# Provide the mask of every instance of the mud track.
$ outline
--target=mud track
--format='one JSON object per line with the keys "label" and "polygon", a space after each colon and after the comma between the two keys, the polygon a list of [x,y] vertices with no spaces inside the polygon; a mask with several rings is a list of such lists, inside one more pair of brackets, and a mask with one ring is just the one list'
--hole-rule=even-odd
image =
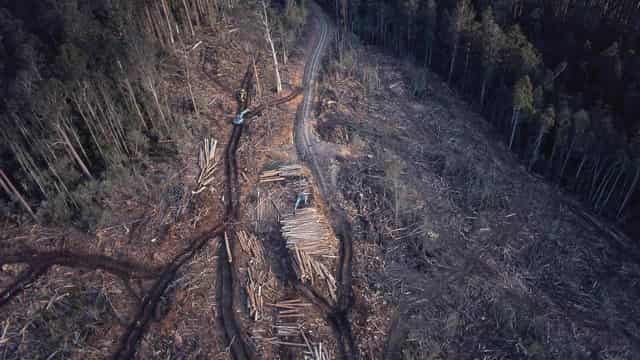
{"label": "mud track", "polygon": [[27,264],[28,268],[19,274],[16,280],[0,293],[0,307],[6,304],[19,294],[29,285],[45,274],[53,266],[59,266],[89,270],[101,270],[112,274],[126,281],[132,278],[151,278],[155,277],[157,273],[157,269],[148,268],[132,262],[124,260],[119,260],[102,255],[85,254],[62,251],[39,252],[32,250],[28,250],[16,254],[0,255],[0,266],[7,264]]}
{"label": "mud track", "polygon": [[132,359],[135,355],[137,345],[142,337],[154,315],[156,307],[161,300],[162,296],[173,280],[174,280],[178,270],[182,266],[196,254],[212,239],[220,236],[224,230],[224,225],[219,225],[194,239],[189,246],[174,258],[164,269],[157,280],[142,301],[134,319],[121,339],[119,347],[112,359]]}

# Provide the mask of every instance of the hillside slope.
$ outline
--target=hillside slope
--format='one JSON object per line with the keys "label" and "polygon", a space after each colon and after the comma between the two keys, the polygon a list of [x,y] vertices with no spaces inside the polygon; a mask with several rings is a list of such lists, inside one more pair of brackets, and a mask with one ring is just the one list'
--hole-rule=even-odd
{"label": "hillside slope", "polygon": [[[354,332],[360,341],[361,354],[376,354],[380,341],[366,341],[374,329],[390,328],[387,357],[408,359],[475,358],[492,359],[537,358],[541,359],[632,358],[640,355],[637,299],[640,269],[638,245],[616,242],[584,219],[563,192],[526,172],[482,118],[472,112],[437,76],[428,74],[425,101],[414,100],[410,94],[414,68],[368,48],[357,48],[350,67],[334,64],[324,80],[316,129],[333,159],[329,165],[334,187],[340,191],[354,228],[354,285],[357,298],[354,313]],[[393,311],[383,311],[392,303]]]}

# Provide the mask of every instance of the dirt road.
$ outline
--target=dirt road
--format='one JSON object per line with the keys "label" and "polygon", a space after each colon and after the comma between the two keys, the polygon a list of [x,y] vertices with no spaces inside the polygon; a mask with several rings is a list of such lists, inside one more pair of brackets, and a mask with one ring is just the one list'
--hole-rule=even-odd
{"label": "dirt road", "polygon": [[343,358],[357,358],[357,349],[352,335],[350,322],[348,317],[353,303],[352,288],[352,242],[350,225],[346,220],[343,210],[338,207],[332,196],[331,186],[328,182],[321,164],[322,156],[315,148],[319,141],[312,133],[309,120],[317,86],[317,80],[321,66],[322,59],[326,52],[334,33],[334,27],[322,9],[316,3],[310,3],[311,10],[317,15],[313,19],[317,28],[315,41],[306,63],[303,80],[305,89],[304,99],[297,114],[294,129],[294,139],[299,158],[308,163],[312,171],[313,177],[322,198],[327,206],[329,218],[335,233],[340,242],[338,267],[336,279],[337,283],[337,302],[326,316],[328,322],[335,334],[338,341],[339,352]]}

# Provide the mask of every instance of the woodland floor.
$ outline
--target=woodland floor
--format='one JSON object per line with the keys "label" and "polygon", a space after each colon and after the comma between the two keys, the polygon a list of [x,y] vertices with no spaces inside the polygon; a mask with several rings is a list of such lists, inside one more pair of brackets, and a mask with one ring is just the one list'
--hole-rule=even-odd
{"label": "woodland floor", "polygon": [[[355,302],[350,319],[361,359],[381,359],[383,354],[404,359],[585,359],[627,359],[640,357],[640,250],[635,245],[614,243],[572,210],[570,200],[554,187],[528,174],[480,118],[436,77],[430,77],[427,98],[417,101],[409,96],[410,71],[401,62],[361,47],[359,61],[378,68],[380,86],[367,88],[355,77],[325,73],[319,91],[315,127],[327,155],[329,176],[354,231],[353,267]],[[192,44],[203,41],[188,57],[198,111],[191,109],[181,64],[173,58],[166,61],[166,87],[174,90],[173,107],[184,107],[183,118],[189,134],[174,139],[177,157],[151,164],[140,177],[123,180],[122,188],[103,204],[114,210],[114,219],[91,236],[70,229],[4,226],[0,240],[2,252],[21,242],[39,250],[66,249],[129,259],[155,267],[166,263],[186,245],[189,238],[223,219],[222,150],[229,136],[231,115],[235,110],[234,94],[255,47],[265,48],[256,18],[230,16],[218,29],[200,33]],[[152,284],[148,281],[132,282],[130,291],[114,276],[101,272],[55,267],[0,311],[0,359],[39,358],[103,359],[116,350],[121,335],[135,314],[138,296]],[[258,184],[261,171],[294,161],[296,152],[292,136],[297,100],[268,110],[248,124],[237,154],[240,170],[242,229],[262,240],[269,270],[267,301],[274,302],[294,299],[294,292],[284,284],[278,259],[283,252],[276,220],[293,206],[297,189],[293,183]],[[230,357],[216,323],[215,279],[217,242],[213,241],[178,271],[137,351],[138,359],[225,359]],[[260,359],[301,358],[301,349],[268,341],[278,320],[278,310],[267,306],[258,321],[250,319],[241,287],[236,288],[237,315],[243,332]],[[214,184],[206,191],[190,198],[197,174],[197,152],[204,135],[217,139],[220,164]],[[323,342],[331,358],[335,358],[335,344],[325,323],[313,310],[306,310],[302,326],[313,342]],[[302,41],[282,67],[286,93],[301,84],[307,41]],[[270,59],[264,51],[256,63],[263,94],[254,98],[254,105],[275,97],[265,84],[272,84]],[[236,246],[239,286],[246,282],[246,269],[252,258]],[[5,265],[0,272],[1,289],[23,268]],[[270,214],[256,214],[266,200],[273,205]]]}

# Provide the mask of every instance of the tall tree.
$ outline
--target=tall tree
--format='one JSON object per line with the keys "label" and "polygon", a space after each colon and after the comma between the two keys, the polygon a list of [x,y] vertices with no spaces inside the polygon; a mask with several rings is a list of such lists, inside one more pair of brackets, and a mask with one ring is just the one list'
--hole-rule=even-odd
{"label": "tall tree", "polygon": [[554,106],[549,106],[541,113],[537,119],[538,121],[538,133],[536,137],[533,150],[529,164],[529,170],[531,171],[538,159],[540,149],[544,135],[555,125],[556,116]]}
{"label": "tall tree", "polygon": [[452,77],[459,48],[460,40],[464,32],[471,28],[471,26],[475,17],[475,12],[473,7],[469,0],[458,0],[454,11],[449,20],[448,38],[450,43],[451,49],[449,71],[447,80],[450,84]]}
{"label": "tall tree", "polygon": [[505,36],[501,28],[495,21],[492,8],[489,6],[482,12],[481,28],[482,32],[481,37],[482,54],[481,60],[483,69],[483,73],[480,97],[480,106],[483,106],[486,93],[487,83],[490,82],[494,75],[494,73],[501,60],[501,52],[504,46],[505,40]]}
{"label": "tall tree", "polygon": [[[565,158],[559,176],[561,180],[563,177],[575,146],[579,141],[581,145],[586,141],[585,136],[591,125],[591,120],[590,115],[585,109],[581,109],[572,115],[573,129],[573,135],[572,140],[566,152]],[[587,155],[585,151],[580,162],[577,174],[579,175],[587,159]]]}
{"label": "tall tree", "polygon": [[509,149],[512,149],[513,144],[518,126],[519,125],[520,115],[522,111],[529,112],[533,111],[533,88],[529,76],[525,75],[514,85],[513,94],[513,106],[512,119],[512,129],[509,144]]}
{"label": "tall tree", "polygon": [[520,77],[524,75],[530,75],[542,62],[542,58],[539,52],[522,31],[521,27],[517,24],[512,26],[507,33],[507,39],[506,43],[507,49],[507,65],[516,77]]}
{"label": "tall tree", "polygon": [[433,48],[435,39],[435,35],[437,27],[437,5],[436,0],[427,0],[425,12],[425,39],[426,43],[425,49],[424,62],[425,66],[431,67]]}
{"label": "tall tree", "polygon": [[265,37],[270,47],[274,66],[274,70],[276,79],[276,92],[279,93],[282,91],[282,84],[280,76],[277,56],[274,43],[271,34],[271,30],[268,17],[267,6],[265,0],[261,1],[263,10],[261,15],[263,23],[265,30]]}
{"label": "tall tree", "polygon": [[557,115],[555,133],[550,157],[547,168],[548,176],[552,176],[554,167],[554,161],[560,149],[567,145],[571,123],[571,111],[567,99],[560,100],[559,109]]}

